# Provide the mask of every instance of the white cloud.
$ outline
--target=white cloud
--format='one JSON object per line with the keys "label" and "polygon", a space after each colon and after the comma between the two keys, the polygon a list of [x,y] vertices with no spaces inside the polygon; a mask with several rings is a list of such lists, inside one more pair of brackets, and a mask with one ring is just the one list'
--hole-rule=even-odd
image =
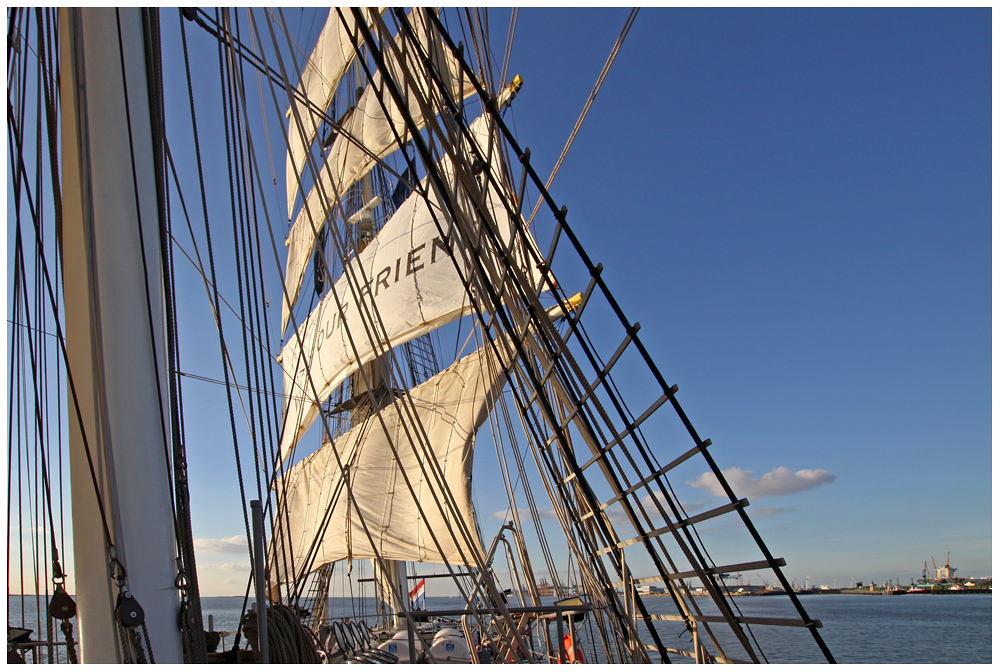
{"label": "white cloud", "polygon": [[206,570],[211,570],[225,572],[246,572],[252,570],[252,565],[248,563],[231,563],[211,564],[199,563],[198,566],[199,571]]}
{"label": "white cloud", "polygon": [[[644,507],[651,512],[654,510],[654,501],[659,501],[669,515],[671,510],[667,502],[666,495],[661,491],[657,491],[652,494],[648,494],[643,497],[641,501]],[[686,513],[690,514],[699,510],[706,506],[706,503],[702,501],[691,502],[680,500],[679,505]]]}
{"label": "white cloud", "polygon": [[768,507],[757,509],[751,507],[747,510],[751,517],[763,517],[783,513],[799,510],[795,507]]}
{"label": "white cloud", "polygon": [[[536,512],[542,520],[558,520],[554,510],[550,508],[537,508]],[[511,509],[506,509],[492,513],[490,518],[500,520],[512,520]],[[531,509],[519,507],[516,511],[521,519],[529,518],[531,514]]]}
{"label": "white cloud", "polygon": [[195,550],[205,553],[246,553],[248,549],[247,537],[238,535],[229,538],[217,539],[194,539]]}
{"label": "white cloud", "polygon": [[251,565],[248,563],[224,563],[217,566],[219,570],[230,572],[239,572],[244,573],[251,570]]}
{"label": "white cloud", "polygon": [[[825,483],[832,483],[836,478],[825,469],[805,469],[794,472],[785,467],[779,467],[758,478],[753,477],[754,472],[735,467],[723,471],[724,476],[738,497],[756,498],[771,495],[782,495],[795,493],[816,487]],[[712,472],[705,472],[693,481],[685,481],[688,485],[716,496],[725,496],[725,492],[718,480]]]}

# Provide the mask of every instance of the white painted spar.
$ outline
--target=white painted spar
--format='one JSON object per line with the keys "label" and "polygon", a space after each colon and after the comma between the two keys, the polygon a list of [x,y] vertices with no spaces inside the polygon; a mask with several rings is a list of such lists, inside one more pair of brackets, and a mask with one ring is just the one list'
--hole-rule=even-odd
{"label": "white painted spar", "polygon": [[[161,426],[167,416],[167,368],[161,288],[160,240],[141,13],[140,8],[119,9],[126,75],[123,83],[116,9],[62,9],[60,13],[64,242],[64,284],[67,351],[85,431],[118,556],[128,572],[128,586],[143,609],[156,663],[182,663],[182,643],[177,621],[179,597],[174,585],[177,572],[167,451]],[[70,395],[69,425],[76,592],[83,663],[121,663],[113,612],[118,589],[112,580],[101,516],[81,431]],[[139,208],[136,212],[127,116],[131,119]],[[147,288],[152,312],[152,334],[147,309]],[[126,115],[125,96],[126,83],[130,113]],[[144,248],[140,245],[139,226],[143,230]]]}

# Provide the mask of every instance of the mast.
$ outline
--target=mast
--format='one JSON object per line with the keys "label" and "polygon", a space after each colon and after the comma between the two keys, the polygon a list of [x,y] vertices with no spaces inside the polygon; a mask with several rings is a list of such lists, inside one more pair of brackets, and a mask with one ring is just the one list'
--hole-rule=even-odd
{"label": "mast", "polygon": [[[345,253],[343,278],[311,313],[282,351],[287,403],[281,453],[288,456],[335,388],[351,376],[353,433],[361,434],[361,421],[375,409],[396,405],[385,349],[471,313],[488,351],[509,368],[508,406],[522,421],[519,429],[505,417],[511,444],[522,429],[589,595],[608,662],[649,662],[655,650],[666,663],[672,655],[733,663],[709,624],[719,619],[703,614],[686,578],[701,581],[729,631],[752,662],[760,662],[764,652],[744,629],[745,625],[779,625],[775,620],[743,617],[729,604],[722,579],[729,574],[770,568],[787,591],[800,619],[781,619],[813,637],[828,660],[834,660],[781,571],[785,560],[772,556],[707,448],[711,442],[697,433],[638,336],[639,323],[630,323],[567,222],[567,208],[558,208],[504,122],[500,110],[504,100],[486,90],[434,14],[393,12],[400,29],[394,41],[381,18],[369,29],[359,8],[352,16],[378,72],[369,75],[381,114],[366,107],[360,120],[382,120],[352,134],[363,139],[374,128],[392,135],[398,149],[408,137],[418,161],[426,168],[426,179],[387,221],[378,243],[357,254],[358,280]],[[302,511],[287,524],[316,533],[295,569],[301,574],[340,558],[376,558],[386,603],[409,618],[404,575],[382,550],[389,529],[412,531],[433,522],[407,478],[414,513],[404,524],[390,524],[383,496],[395,505],[409,499],[386,485],[381,466],[395,461],[406,474],[390,429],[397,423],[423,424],[401,416],[362,443],[380,476],[359,488],[362,471],[347,452],[363,440],[349,435],[295,465],[288,481],[296,487],[283,493],[289,510]],[[730,513],[739,518],[764,560],[716,566],[694,528],[694,524]],[[531,658],[521,639],[526,619],[517,623],[485,573],[491,604],[476,605],[482,581],[466,596],[468,611],[489,614],[491,622],[481,624],[484,645]],[[724,490],[730,503],[689,516],[665,474],[700,457]],[[610,375],[627,350],[642,358],[653,394],[636,413]],[[549,251],[544,257],[520,213],[529,177],[557,221]],[[610,358],[599,354],[580,320],[591,299],[603,303],[602,329],[612,313],[624,330],[624,339]],[[682,447],[647,442],[639,427],[661,408],[672,409],[684,430]],[[315,247],[316,230],[292,225],[285,287],[291,299],[298,290],[305,250]],[[569,258],[586,269],[592,279],[584,293],[568,298],[551,271],[569,246]],[[437,63],[436,42],[424,39],[419,16],[438,30],[457,64],[458,93]],[[654,614],[634,586],[654,582],[665,582],[674,613]],[[655,624],[658,620],[677,622],[689,631],[694,650],[674,648]],[[465,124],[461,82],[472,82],[486,109],[482,117]],[[359,554],[358,535],[336,531],[336,540],[322,537],[331,522],[349,519],[367,536],[365,557]],[[504,146],[523,163],[523,174],[516,199],[503,163]],[[370,153],[382,155],[365,142],[365,157],[342,182],[353,186]],[[434,241],[449,251],[433,266]],[[436,299],[432,317],[422,310],[427,295]],[[393,552],[395,559],[426,561],[424,556]],[[338,512],[332,508],[345,488],[351,493]],[[384,438],[390,444],[380,456],[370,447]],[[340,167],[338,152],[331,151],[326,167]],[[431,436],[416,432],[419,442],[438,448]],[[558,658],[566,659],[561,630],[557,638]],[[653,569],[655,576],[637,579],[640,566]],[[298,389],[308,389],[315,399],[295,397]],[[414,263],[420,250],[432,263]],[[544,533],[536,517],[537,538],[544,544]],[[440,115],[441,124],[417,123]],[[527,487],[527,477],[518,459],[519,476]],[[542,546],[555,581],[552,558]],[[434,86],[420,86],[425,73]],[[529,452],[511,448],[515,458]]]}
{"label": "mast", "polygon": [[[168,416],[159,221],[141,9],[63,9],[60,13],[63,64],[61,79],[63,145],[65,314],[70,378],[69,428],[76,584],[83,663],[123,663],[114,606],[127,589],[144,611],[144,624],[156,663],[182,663],[183,657],[178,615],[177,571],[166,430]],[[74,397],[79,403],[79,420],[73,406]]]}
{"label": "mast", "polygon": [[[406,619],[398,614],[408,611],[407,597],[409,593],[408,586],[406,565],[405,561],[387,560],[383,562],[387,571],[383,574],[377,562],[372,563],[373,571],[390,614],[389,625],[393,628],[399,628],[406,625]],[[388,402],[389,393],[383,374],[383,367],[388,367],[389,363],[384,356],[377,358],[364,367],[376,405],[358,404],[351,413],[351,427],[355,426],[377,411]],[[358,255],[362,252],[375,235],[375,224],[374,207],[364,212],[356,227],[357,237],[356,242]],[[362,204],[368,205],[375,196],[371,172],[366,172],[361,181],[362,189]],[[355,399],[361,399],[367,392],[363,376],[356,374],[351,376],[351,391]],[[355,66],[359,74],[358,81],[362,81],[360,64],[356,62]],[[361,97],[361,87],[357,98]]]}

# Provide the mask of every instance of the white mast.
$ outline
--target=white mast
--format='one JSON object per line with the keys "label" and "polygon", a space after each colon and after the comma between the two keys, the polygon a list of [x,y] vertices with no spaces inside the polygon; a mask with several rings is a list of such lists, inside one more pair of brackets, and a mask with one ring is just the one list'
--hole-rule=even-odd
{"label": "white mast", "polygon": [[[397,614],[409,611],[408,597],[409,591],[408,587],[406,561],[384,560],[385,573],[382,572],[378,562],[373,562],[373,574],[377,577],[382,589],[382,597],[385,601],[391,614],[391,626],[396,629],[406,626],[406,618]],[[386,391],[388,384],[383,375],[383,366],[388,370],[389,364],[385,357],[379,357],[364,368],[367,375],[367,381],[378,405],[371,409],[372,414],[378,412],[378,407],[387,402]],[[359,255],[374,236],[374,211],[366,211],[357,225],[357,248]],[[371,173],[367,172],[362,179],[362,202],[368,204],[374,195]],[[356,374],[352,379],[352,393],[355,397],[365,393],[365,378]]]}
{"label": "white mast", "polygon": [[69,414],[76,592],[83,663],[121,663],[114,608],[120,590],[112,581],[105,532],[84,440],[89,448],[110,533],[119,558],[128,571],[127,586],[143,609],[152,651],[158,663],[183,663],[181,637],[177,623],[179,600],[174,584],[177,572],[167,452],[161,423],[167,423],[166,361],[157,200],[141,9],[60,9],[63,191],[64,197],[64,286],[68,361],[83,421],[83,434],[70,396]]}

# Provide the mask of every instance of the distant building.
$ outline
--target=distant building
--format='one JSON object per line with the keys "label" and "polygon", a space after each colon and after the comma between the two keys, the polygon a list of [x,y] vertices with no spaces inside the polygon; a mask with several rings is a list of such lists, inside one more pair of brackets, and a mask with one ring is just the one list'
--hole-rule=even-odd
{"label": "distant building", "polygon": [[950,553],[949,555],[948,562],[939,567],[935,567],[935,579],[939,581],[950,581],[957,578],[957,568],[950,566]]}
{"label": "distant building", "polygon": [[640,595],[650,595],[665,594],[665,588],[658,586],[646,585],[637,587],[637,593]]}

